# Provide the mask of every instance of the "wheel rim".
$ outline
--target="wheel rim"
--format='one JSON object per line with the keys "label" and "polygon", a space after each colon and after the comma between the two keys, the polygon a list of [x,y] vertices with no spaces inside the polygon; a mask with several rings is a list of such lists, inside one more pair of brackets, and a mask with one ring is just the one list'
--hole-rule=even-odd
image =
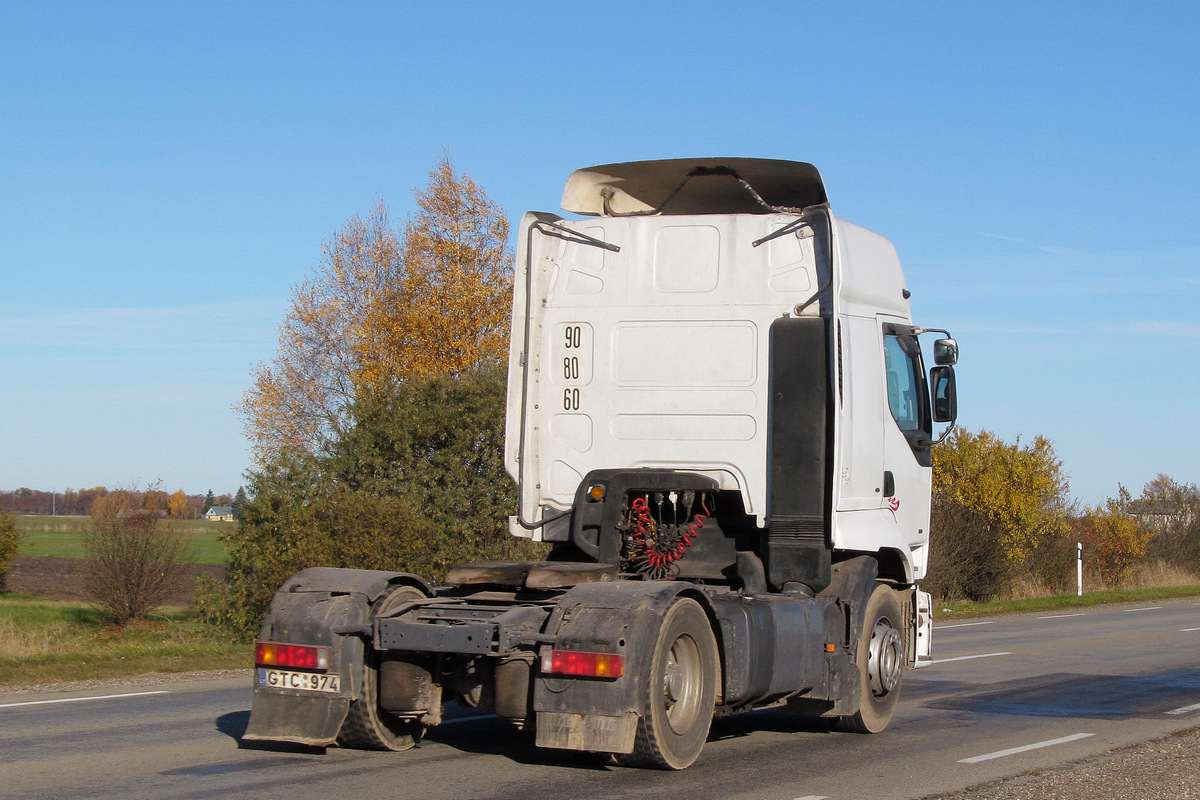
{"label": "wheel rim", "polygon": [[664,666],[663,679],[663,702],[668,724],[677,734],[687,733],[697,721],[702,689],[702,675],[703,669],[699,647],[690,636],[684,635],[676,638],[668,651]]}
{"label": "wheel rim", "polygon": [[881,697],[893,691],[899,683],[903,664],[903,639],[899,631],[892,627],[889,621],[885,618],[877,621],[872,630],[868,653],[868,680],[872,694],[876,697]]}

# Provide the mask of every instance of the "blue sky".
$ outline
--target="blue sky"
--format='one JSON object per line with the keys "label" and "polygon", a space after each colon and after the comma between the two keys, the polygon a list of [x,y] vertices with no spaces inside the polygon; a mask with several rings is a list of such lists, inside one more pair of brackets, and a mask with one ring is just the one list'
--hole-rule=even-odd
{"label": "blue sky", "polygon": [[48,3],[12,1],[0,10],[0,489],[146,485],[160,479],[167,490],[234,492],[250,462],[234,406],[249,383],[252,366],[271,358],[292,287],[317,265],[321,241],[382,196],[401,220],[442,149],[517,220],[524,209],[556,210],[566,175],[575,167],[645,158],[740,155],[811,161],[823,172],[835,214],[885,234],[900,250],[920,324],[950,328],[960,341],[960,423],[1012,438],[1050,437],[1069,474],[1074,496],[1092,505],[1165,472],[1184,482],[1200,482],[1200,313],[1200,5],[1187,2],[663,3]]}

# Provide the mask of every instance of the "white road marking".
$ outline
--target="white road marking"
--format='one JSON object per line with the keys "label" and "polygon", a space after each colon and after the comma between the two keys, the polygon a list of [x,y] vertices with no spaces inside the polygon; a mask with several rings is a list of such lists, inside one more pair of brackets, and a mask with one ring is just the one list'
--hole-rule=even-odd
{"label": "white road marking", "polygon": [[1033,750],[1062,744],[1090,737],[1095,734],[1089,733],[1079,733],[1073,735],[1008,749],[966,759],[962,759],[957,762],[971,764],[1009,756]]}
{"label": "white road marking", "polygon": [[1151,610],[1158,610],[1164,608],[1160,606],[1154,607],[1147,607],[1128,609],[1123,609],[1123,611],[1129,612]]}
{"label": "white road marking", "polygon": [[1080,612],[1080,613],[1063,614],[1057,615],[1052,615],[1037,617],[1039,619],[1055,619],[1071,617],[1085,616],[1085,613]]}
{"label": "white road marking", "polygon": [[1164,712],[1170,715],[1180,715],[1196,711],[1200,711],[1200,703],[1198,703]]}
{"label": "white road marking", "polygon": [[155,691],[151,691],[100,696],[55,699],[47,700],[0,704],[0,708],[6,708],[46,704],[53,704],[123,698],[138,697],[152,695],[166,694],[170,692],[166,690],[159,690]]}
{"label": "white road marking", "polygon": [[1200,631],[1200,628],[1190,628],[1186,629],[1181,629],[1181,632],[1193,632]]}
{"label": "white road marking", "polygon": [[935,630],[947,630],[945,629],[992,624],[995,621],[984,621],[982,622],[962,623],[956,624],[935,626]]}
{"label": "white road marking", "polygon": [[964,656],[934,660],[929,663],[933,665],[961,661],[983,658],[1011,655],[1011,652],[998,652],[992,653]]}
{"label": "white road marking", "polygon": [[795,798],[793,800],[828,800],[828,796],[822,796],[811,795],[807,796]]}

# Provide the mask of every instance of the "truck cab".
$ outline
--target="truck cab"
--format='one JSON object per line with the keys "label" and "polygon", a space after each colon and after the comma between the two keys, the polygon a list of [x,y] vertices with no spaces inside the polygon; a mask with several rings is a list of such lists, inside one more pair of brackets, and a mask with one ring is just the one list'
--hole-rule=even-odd
{"label": "truck cab", "polygon": [[709,499],[720,499],[721,517],[761,539],[724,548],[724,563],[696,558],[673,561],[674,574],[711,579],[713,570],[736,570],[737,551],[759,557],[771,589],[797,581],[818,592],[826,586],[834,553],[873,553],[885,578],[910,585],[924,576],[927,558],[933,415],[919,341],[898,256],[886,238],[832,216],[819,173],[809,164],[751,159],[698,159],[607,165],[574,172],[565,187],[563,208],[591,218],[572,220],[532,213],[522,219],[510,358],[507,467],[520,486],[520,507],[510,524],[514,534],[571,545],[597,558],[596,508],[577,504],[579,490],[597,485],[588,475],[679,473],[706,479]]}

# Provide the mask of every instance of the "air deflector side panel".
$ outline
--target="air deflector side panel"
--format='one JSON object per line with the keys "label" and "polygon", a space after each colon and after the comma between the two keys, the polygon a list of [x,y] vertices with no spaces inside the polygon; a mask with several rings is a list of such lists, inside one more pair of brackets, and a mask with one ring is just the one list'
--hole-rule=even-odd
{"label": "air deflector side panel", "polygon": [[770,328],[771,389],[770,424],[770,509],[764,551],[769,583],[778,588],[794,580],[819,591],[829,584],[831,555],[828,532],[828,418],[829,398],[827,324],[822,318],[780,318]]}

